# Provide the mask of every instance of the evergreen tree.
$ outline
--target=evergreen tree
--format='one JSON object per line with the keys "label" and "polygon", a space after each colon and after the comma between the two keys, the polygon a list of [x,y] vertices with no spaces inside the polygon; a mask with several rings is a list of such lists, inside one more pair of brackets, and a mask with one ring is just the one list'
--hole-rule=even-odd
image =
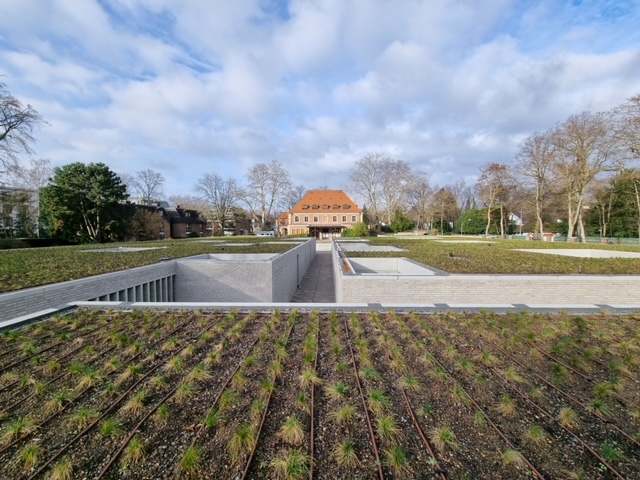
{"label": "evergreen tree", "polygon": [[49,185],[41,189],[42,214],[48,224],[52,236],[74,242],[98,242],[113,241],[123,238],[130,224],[132,213],[131,206],[124,203],[127,198],[126,187],[118,176],[103,163],[91,164],[76,162],[55,169]]}

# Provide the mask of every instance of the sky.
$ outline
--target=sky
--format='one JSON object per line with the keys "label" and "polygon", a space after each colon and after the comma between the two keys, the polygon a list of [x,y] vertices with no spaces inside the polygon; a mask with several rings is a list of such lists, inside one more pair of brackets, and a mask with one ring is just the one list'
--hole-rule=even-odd
{"label": "sky", "polygon": [[276,160],[284,165],[296,186],[348,188],[348,171],[369,151],[407,161],[415,171],[424,173],[433,187],[463,181],[473,185],[483,163],[511,163],[521,141],[535,132],[547,130],[576,112],[609,110],[640,93],[640,0],[55,0],[0,0],[0,77],[14,96],[37,109],[47,123],[37,130],[36,158],[49,158],[54,167],[74,162],[102,162],[121,175],[151,168],[165,176],[165,195],[193,195],[195,182],[207,172],[242,180],[251,166]]}

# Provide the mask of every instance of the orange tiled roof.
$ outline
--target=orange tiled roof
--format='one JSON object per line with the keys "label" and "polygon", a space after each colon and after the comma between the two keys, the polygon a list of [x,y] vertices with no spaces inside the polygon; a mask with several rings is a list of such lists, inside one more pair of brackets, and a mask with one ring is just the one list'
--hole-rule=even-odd
{"label": "orange tiled roof", "polygon": [[315,212],[330,211],[334,212],[339,211],[344,211],[358,213],[362,211],[344,191],[340,190],[310,190],[291,211],[291,213],[300,213]]}

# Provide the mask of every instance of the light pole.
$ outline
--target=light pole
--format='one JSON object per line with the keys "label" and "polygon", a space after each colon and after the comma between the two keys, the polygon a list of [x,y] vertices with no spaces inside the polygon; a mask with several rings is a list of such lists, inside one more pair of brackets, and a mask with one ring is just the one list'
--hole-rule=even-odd
{"label": "light pole", "polygon": [[470,220],[471,219],[467,219],[463,221],[460,228],[460,233],[462,236],[463,231],[463,227],[466,222]]}

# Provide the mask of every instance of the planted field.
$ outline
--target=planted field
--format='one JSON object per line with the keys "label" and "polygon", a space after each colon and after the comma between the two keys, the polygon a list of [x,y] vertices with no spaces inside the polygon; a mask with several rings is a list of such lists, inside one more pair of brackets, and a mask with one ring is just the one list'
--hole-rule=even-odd
{"label": "planted field", "polygon": [[306,312],[189,312],[80,310],[0,337],[0,479],[76,478],[297,479],[405,478],[478,479],[552,478],[619,479],[640,478],[640,387],[638,316],[607,316],[459,314]]}
{"label": "planted field", "polygon": [[481,243],[447,243],[439,240],[390,238],[370,238],[371,245],[392,245],[407,250],[403,252],[347,252],[348,257],[407,257],[424,264],[451,273],[522,274],[602,274],[607,275],[624,274],[640,275],[640,259],[620,258],[580,258],[515,251],[520,249],[596,249],[640,252],[640,246],[613,246],[587,245],[571,243],[556,243],[537,241],[507,240],[492,240]]}
{"label": "planted field", "polygon": [[[247,237],[230,240],[226,237],[217,240],[232,243],[250,243],[250,245],[228,246],[210,243],[211,239],[145,242],[87,245],[41,248],[10,250],[0,250],[0,293],[65,281],[157,263],[164,258],[179,258],[206,253],[279,253],[292,248],[295,244],[288,245],[272,243],[256,237]],[[162,248],[149,250],[122,252],[93,252],[89,251],[117,247],[132,248]]]}

